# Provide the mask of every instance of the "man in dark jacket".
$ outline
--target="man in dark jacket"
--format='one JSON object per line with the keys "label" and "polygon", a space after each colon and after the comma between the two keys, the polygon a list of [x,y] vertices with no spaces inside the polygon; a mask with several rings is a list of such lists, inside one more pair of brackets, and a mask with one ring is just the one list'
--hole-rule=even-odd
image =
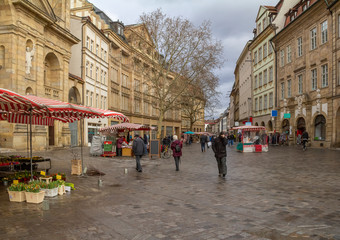
{"label": "man in dark jacket", "polygon": [[214,142],[212,144],[212,148],[215,154],[215,157],[217,161],[219,173],[220,178],[221,177],[225,177],[227,173],[227,168],[226,161],[227,153],[226,148],[227,144],[227,140],[225,137],[224,131],[219,134],[219,137],[215,138]]}
{"label": "man in dark jacket", "polygon": [[206,135],[202,134],[200,137],[201,148],[202,152],[205,152],[205,147],[207,141],[208,143],[208,140]]}
{"label": "man in dark jacket", "polygon": [[141,157],[142,157],[145,152],[145,146],[144,141],[140,138],[138,134],[136,134],[133,143],[133,147],[132,149],[136,158],[136,169],[138,172],[142,172],[142,168],[140,162]]}

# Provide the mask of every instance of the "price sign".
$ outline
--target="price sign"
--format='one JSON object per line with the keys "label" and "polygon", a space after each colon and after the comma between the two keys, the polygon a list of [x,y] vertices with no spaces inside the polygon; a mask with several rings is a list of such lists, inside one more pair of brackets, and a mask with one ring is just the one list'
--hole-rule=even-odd
{"label": "price sign", "polygon": [[56,175],[56,179],[59,180],[61,180],[61,175]]}
{"label": "price sign", "polygon": [[13,184],[16,185],[19,183],[18,180],[13,180]]}
{"label": "price sign", "polygon": [[39,173],[43,176],[45,176],[47,174],[43,171],[42,171]]}

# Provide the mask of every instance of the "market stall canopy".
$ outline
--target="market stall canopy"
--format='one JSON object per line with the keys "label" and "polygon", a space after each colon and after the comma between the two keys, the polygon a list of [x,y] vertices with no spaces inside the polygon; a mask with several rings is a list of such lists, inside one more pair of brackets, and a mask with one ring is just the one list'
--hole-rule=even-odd
{"label": "market stall canopy", "polygon": [[233,127],[232,130],[236,130],[247,131],[258,131],[265,130],[267,129],[263,126],[241,126],[239,127]]}
{"label": "market stall canopy", "polygon": [[117,112],[109,110],[106,110],[95,108],[90,107],[90,109],[95,110],[93,111],[99,112],[101,113],[101,117],[104,118],[114,118],[120,120],[125,123],[125,122],[129,122],[129,118],[124,115],[124,114]]}
{"label": "market stall canopy", "polygon": [[207,132],[197,132],[194,134],[203,135],[211,136],[214,134]]}
{"label": "market stall canopy", "polygon": [[98,131],[104,134],[107,133],[117,132],[121,132],[125,130],[126,129],[130,131],[140,131],[147,130],[145,131],[151,130],[155,130],[155,128],[154,127],[150,127],[145,125],[130,123],[123,123],[119,124],[113,125],[103,128],[102,128]]}
{"label": "market stall canopy", "polygon": [[183,134],[195,134],[195,133],[191,131],[188,131]]}

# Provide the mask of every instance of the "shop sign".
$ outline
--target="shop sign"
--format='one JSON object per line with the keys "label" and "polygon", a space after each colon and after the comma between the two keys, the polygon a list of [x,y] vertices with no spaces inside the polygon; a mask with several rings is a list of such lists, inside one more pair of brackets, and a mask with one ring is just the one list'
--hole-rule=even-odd
{"label": "shop sign", "polygon": [[271,115],[271,117],[277,117],[278,115],[278,111],[276,110],[272,110]]}
{"label": "shop sign", "polygon": [[291,118],[291,114],[289,113],[284,113],[284,118],[290,119]]}

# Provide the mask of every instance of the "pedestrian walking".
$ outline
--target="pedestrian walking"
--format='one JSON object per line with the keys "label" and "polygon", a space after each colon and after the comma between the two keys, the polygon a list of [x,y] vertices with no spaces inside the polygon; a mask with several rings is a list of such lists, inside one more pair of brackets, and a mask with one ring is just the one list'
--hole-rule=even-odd
{"label": "pedestrian walking", "polygon": [[307,131],[305,129],[303,133],[302,134],[302,138],[301,136],[302,139],[303,149],[305,152],[306,148],[306,145],[308,141],[309,136]]}
{"label": "pedestrian walking", "polygon": [[208,140],[207,141],[207,136],[203,134],[200,136],[201,150],[203,152],[207,151],[205,150],[205,146]]}
{"label": "pedestrian walking", "polygon": [[177,135],[174,135],[173,138],[174,141],[171,144],[171,148],[173,152],[173,156],[175,161],[176,171],[179,171],[180,158],[182,155],[182,151],[183,143],[182,138],[179,142]]}
{"label": "pedestrian walking", "polygon": [[223,132],[222,131],[219,135],[219,137],[215,138],[214,142],[212,144],[212,148],[215,154],[215,157],[217,162],[219,174],[219,176],[224,178],[226,176],[227,172],[227,167],[226,162],[227,152],[226,148],[227,144],[227,140],[225,137],[225,133]]}
{"label": "pedestrian walking", "polygon": [[144,141],[140,138],[138,134],[137,135],[136,133],[135,138],[133,142],[133,146],[132,149],[136,158],[136,169],[138,172],[142,172],[142,167],[140,161],[145,152],[145,146]]}
{"label": "pedestrian walking", "polygon": [[125,140],[125,139],[122,135],[117,141],[117,154],[115,155],[120,156],[122,156],[122,145]]}

